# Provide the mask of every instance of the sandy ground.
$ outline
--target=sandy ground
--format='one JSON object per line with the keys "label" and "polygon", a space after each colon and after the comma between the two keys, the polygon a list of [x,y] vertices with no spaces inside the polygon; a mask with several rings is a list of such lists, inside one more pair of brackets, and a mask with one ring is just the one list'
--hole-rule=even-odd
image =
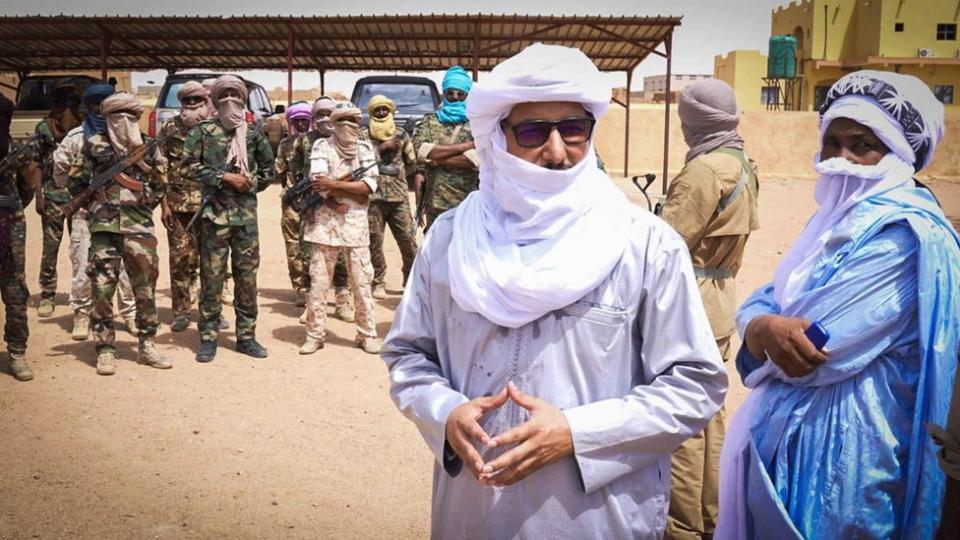
{"label": "sandy ground", "polygon": [[[296,351],[304,335],[289,287],[280,232],[278,187],[261,195],[260,339],[272,355],[262,362],[233,353],[233,332],[224,332],[216,361],[206,366],[193,362],[197,328],[178,335],[167,331],[171,316],[165,237],[160,239],[162,270],[158,287],[162,321],[158,347],[176,363],[172,371],[159,371],[135,364],[135,339],[122,331],[118,333],[120,363],[116,377],[99,377],[94,373],[94,342],[72,342],[68,334],[73,320],[66,302],[69,262],[63,245],[57,310],[52,318],[40,320],[35,316],[36,296],[31,301],[29,355],[37,378],[31,383],[17,383],[4,365],[0,377],[0,538],[422,538],[428,535],[432,458],[412,424],[402,418],[388,398],[386,371],[381,361],[352,347],[353,327],[332,318],[329,346],[315,356],[301,357]],[[765,179],[760,196],[762,228],[752,237],[738,282],[741,298],[767,279],[813,209],[812,181]],[[390,298],[377,302],[376,318],[381,336],[386,333],[399,298],[399,253],[391,238],[387,242]],[[39,218],[29,209],[28,283],[36,293],[39,257]],[[940,182],[932,186],[954,220],[960,216],[960,184]],[[728,405],[734,410],[746,393],[732,370]],[[621,185],[634,200],[643,201],[636,189],[622,178]]]}

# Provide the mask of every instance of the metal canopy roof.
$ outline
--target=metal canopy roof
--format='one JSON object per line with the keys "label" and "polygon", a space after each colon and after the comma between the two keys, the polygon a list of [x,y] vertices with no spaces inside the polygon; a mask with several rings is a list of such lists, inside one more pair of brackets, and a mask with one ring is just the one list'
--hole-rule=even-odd
{"label": "metal canopy roof", "polygon": [[110,69],[135,70],[202,68],[225,70],[249,70],[254,69],[419,71],[443,70],[454,64],[486,72],[533,41],[578,47],[604,71],[632,71],[648,54],[666,55],[654,49],[666,40],[680,23],[680,17],[531,16],[511,15],[442,15],[291,17],[268,16],[242,17],[196,17],[0,16],[0,70],[17,71]]}

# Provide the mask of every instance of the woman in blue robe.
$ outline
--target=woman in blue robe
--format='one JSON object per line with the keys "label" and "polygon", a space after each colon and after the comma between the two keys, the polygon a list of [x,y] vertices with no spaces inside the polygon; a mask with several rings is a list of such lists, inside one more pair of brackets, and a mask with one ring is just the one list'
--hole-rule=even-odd
{"label": "woman in blue robe", "polygon": [[[913,180],[913,174],[928,164],[944,130],[943,109],[926,86],[913,76],[863,70],[845,76],[832,87],[821,110],[822,147],[814,166],[821,176],[814,191],[819,207],[775,273],[774,280],[752,294],[738,312],[738,328],[745,341],[736,363],[745,385],[753,389],[731,425],[721,458],[720,515],[716,539],[791,538],[934,538],[946,479],[938,466],[934,444],[926,432],[927,423],[942,424],[946,417],[956,365],[960,306],[960,241],[932,194]],[[804,333],[812,322],[819,322],[831,336],[825,348],[818,351]]]}

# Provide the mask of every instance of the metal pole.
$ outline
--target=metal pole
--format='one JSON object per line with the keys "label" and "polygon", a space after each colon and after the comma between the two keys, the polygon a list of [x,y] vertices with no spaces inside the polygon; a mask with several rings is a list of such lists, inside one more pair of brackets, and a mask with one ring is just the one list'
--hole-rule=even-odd
{"label": "metal pole", "polygon": [[672,30],[668,35],[665,42],[666,62],[667,62],[666,73],[665,101],[664,140],[662,180],[662,194],[666,195],[668,186],[669,149],[670,133],[670,114],[671,92],[672,66]]}
{"label": "metal pole", "polygon": [[472,66],[472,78],[474,82],[478,81],[479,62],[480,26],[480,22],[478,19],[475,26],[474,36]]}
{"label": "metal pole", "polygon": [[101,30],[101,80],[105,81],[107,80],[108,62],[109,50],[112,37],[109,31]]}
{"label": "metal pole", "polygon": [[293,82],[292,78],[293,66],[294,34],[292,27],[288,28],[287,45],[287,81],[288,85],[287,92],[287,102],[288,107],[292,104],[293,90],[292,86]]}
{"label": "metal pole", "polygon": [[320,85],[321,95],[326,95],[325,88],[325,70],[319,70],[320,80]]}
{"label": "metal pole", "polygon": [[630,119],[631,113],[630,108],[631,98],[632,70],[626,70],[626,94],[624,102],[625,112],[625,128],[624,167],[624,177],[629,176],[629,160],[630,138]]}

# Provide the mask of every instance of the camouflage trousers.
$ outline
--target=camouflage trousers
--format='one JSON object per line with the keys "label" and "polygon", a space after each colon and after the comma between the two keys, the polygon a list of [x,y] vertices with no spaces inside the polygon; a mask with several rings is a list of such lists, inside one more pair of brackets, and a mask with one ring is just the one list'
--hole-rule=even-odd
{"label": "camouflage trousers", "polygon": [[172,306],[173,316],[189,316],[192,308],[193,301],[191,293],[191,284],[198,279],[200,270],[200,222],[195,222],[191,230],[185,229],[194,213],[173,212],[173,219],[180,225],[167,230],[169,250],[169,260]]}
{"label": "camouflage trousers", "polygon": [[402,259],[402,268],[403,282],[405,286],[417,252],[416,240],[413,234],[413,217],[407,202],[372,201],[368,208],[371,260],[374,269],[373,286],[384,285],[387,267],[383,249],[384,234],[386,225],[388,225],[399,247]]}
{"label": "camouflage trousers", "polygon": [[219,334],[219,322],[222,311],[221,296],[226,278],[229,257],[234,280],[234,306],[236,317],[236,336],[238,340],[254,338],[258,313],[257,298],[257,273],[260,261],[260,256],[257,224],[243,225],[217,225],[205,219],[201,223],[201,290],[199,306],[200,318],[198,325],[200,332],[201,341],[215,341]]}
{"label": "camouflage trousers", "polygon": [[310,259],[309,250],[309,244],[303,241],[302,234],[301,217],[299,212],[288,205],[282,204],[281,229],[285,245],[289,279],[294,290],[303,291],[309,290],[310,286],[309,263]]}
{"label": "camouflage trousers", "polygon": [[41,216],[42,226],[42,252],[40,266],[39,284],[41,289],[41,298],[51,300],[55,297],[57,289],[57,273],[58,255],[65,228],[72,230],[72,225],[57,208],[55,203],[47,201]]}
{"label": "camouflage trousers", "polygon": [[23,218],[12,221],[11,226],[11,241],[12,263],[10,272],[0,272],[0,297],[4,303],[5,309],[4,340],[7,346],[7,352],[13,354],[25,354],[29,333],[27,313],[27,302],[30,297],[25,275],[25,264],[26,222]]}
{"label": "camouflage trousers", "polygon": [[374,305],[371,286],[373,275],[369,247],[351,248],[318,244],[311,244],[311,257],[310,270],[312,286],[309,296],[306,328],[308,337],[324,342],[326,335],[326,295],[331,283],[330,277],[334,270],[336,261],[342,256],[349,268],[348,275],[354,299],[357,329],[357,340],[367,337],[376,337],[376,329],[374,319]]}
{"label": "camouflage trousers", "polygon": [[[73,272],[72,285],[69,298],[70,307],[76,313],[90,315],[93,306],[92,283],[87,272],[90,247],[90,234],[86,210],[80,209],[73,215],[69,251]],[[118,285],[117,305],[119,314],[124,318],[134,316],[136,307],[130,280],[125,268],[121,263],[121,268]]]}
{"label": "camouflage trousers", "polygon": [[158,273],[157,238],[151,235],[128,235],[106,232],[92,232],[88,273],[93,285],[94,304],[91,314],[92,329],[96,339],[96,347],[98,351],[104,348],[114,348],[115,334],[113,318],[113,300],[119,279],[121,264],[127,269],[136,302],[136,323],[141,341],[155,337],[159,324],[156,305],[155,290]]}

